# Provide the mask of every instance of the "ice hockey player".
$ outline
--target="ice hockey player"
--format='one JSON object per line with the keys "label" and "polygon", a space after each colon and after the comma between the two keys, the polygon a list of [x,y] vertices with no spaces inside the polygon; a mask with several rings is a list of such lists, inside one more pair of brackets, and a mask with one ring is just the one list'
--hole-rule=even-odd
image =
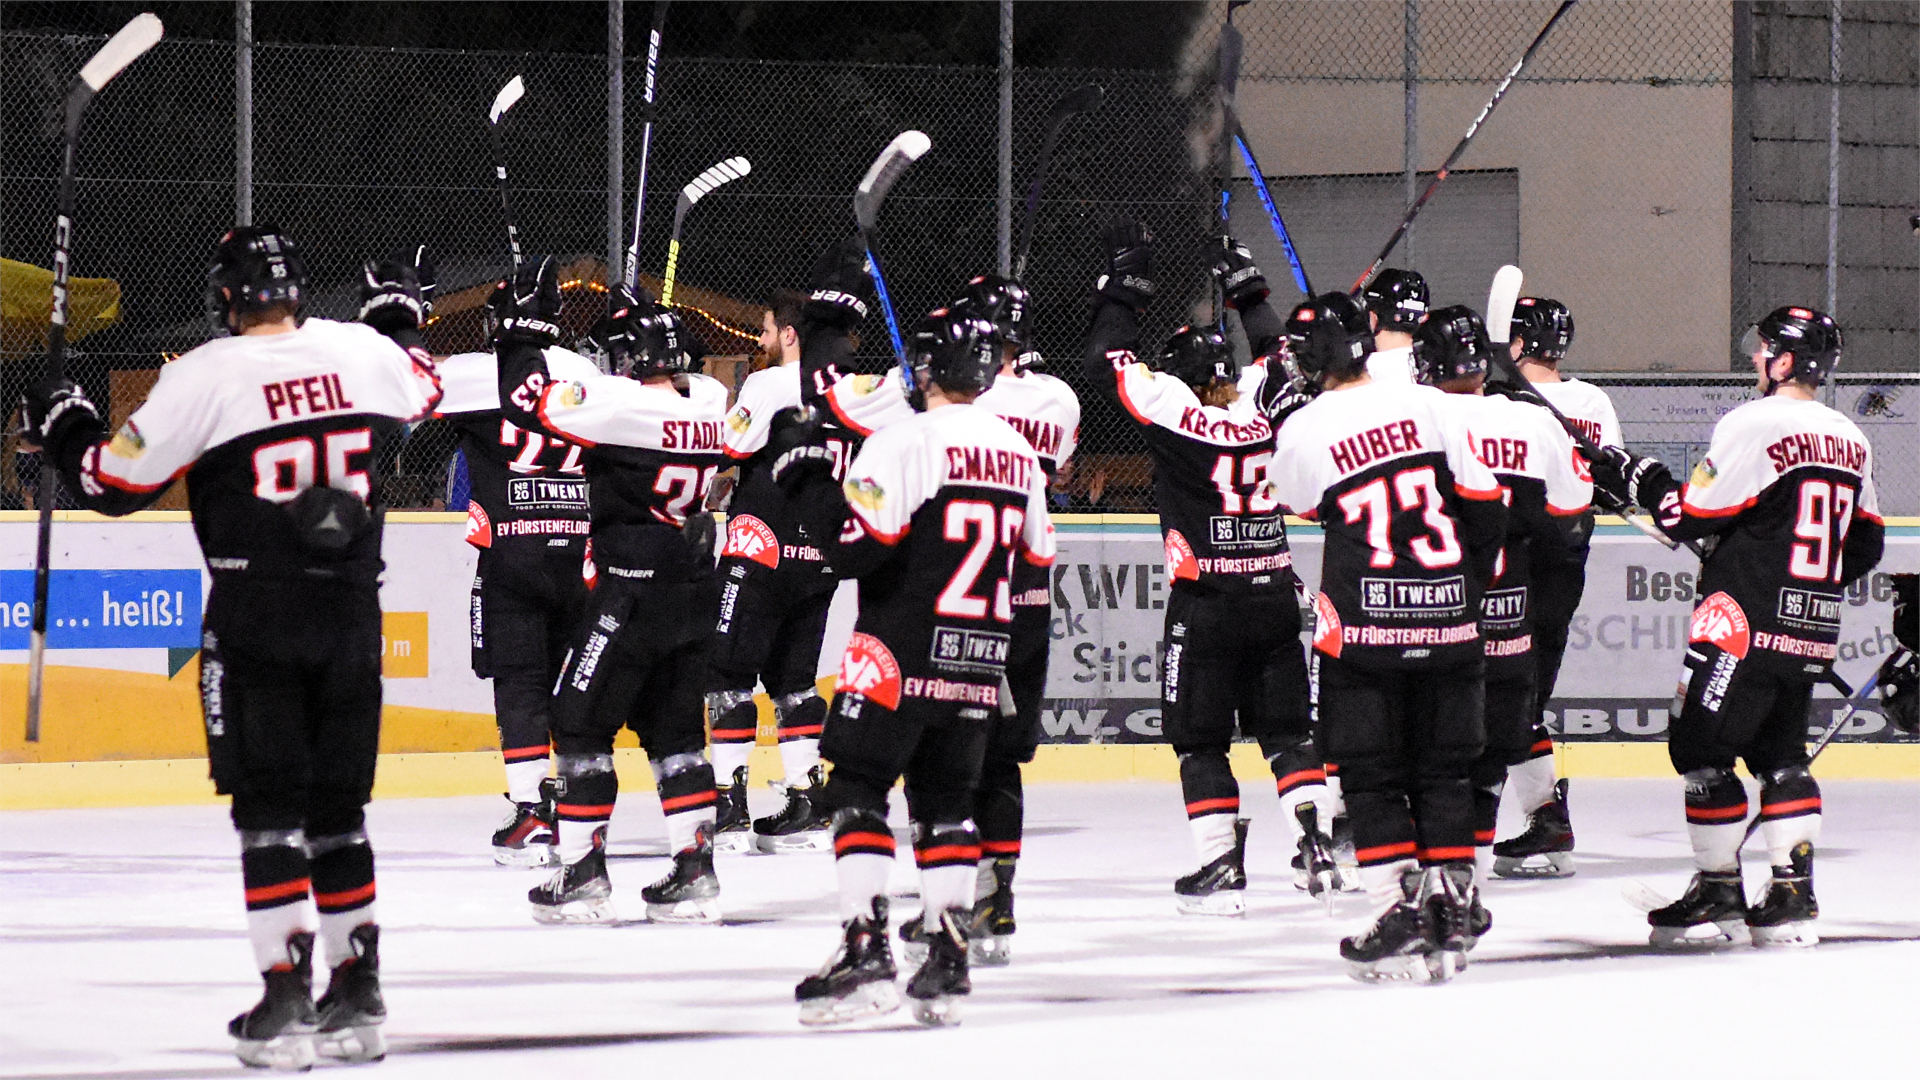
{"label": "ice hockey player", "polygon": [[[1340,943],[1352,975],[1364,981],[1425,976],[1447,980],[1462,966],[1473,928],[1474,799],[1468,771],[1483,747],[1483,645],[1478,626],[1481,599],[1494,571],[1507,522],[1499,482],[1474,453],[1461,412],[1431,388],[1373,380],[1365,371],[1371,340],[1365,312],[1344,293],[1327,293],[1298,305],[1287,322],[1290,354],[1324,392],[1286,421],[1278,436],[1272,473],[1278,500],[1293,512],[1322,524],[1325,542],[1314,633],[1320,740],[1330,761],[1339,765],[1362,878],[1377,917],[1365,932]],[[1429,321],[1419,332],[1439,339],[1443,328]]]}
{"label": "ice hockey player", "polygon": [[714,379],[687,373],[680,321],[644,297],[609,314],[608,343],[616,373],[566,383],[550,379],[543,351],[557,340],[560,294],[551,257],[526,265],[511,291],[497,294],[500,403],[508,420],[582,444],[591,500],[591,593],[563,663],[552,707],[557,776],[557,851],[562,864],[549,882],[528,892],[535,920],[543,922],[601,922],[615,918],[604,848],[618,789],[612,754],[614,737],[623,725],[634,731],[652,766],[675,864],[669,876],[642,890],[649,918],[661,921],[717,921],[719,884],[712,865],[716,794],[713,770],[704,755],[703,691],[717,602],[711,546],[711,518],[699,511],[714,475],[722,465],[726,389]]}
{"label": "ice hockey player", "polygon": [[1374,349],[1367,362],[1368,373],[1374,380],[1413,383],[1417,377],[1412,352],[1413,334],[1428,316],[1430,300],[1429,288],[1423,276],[1412,270],[1385,268],[1362,288],[1360,296],[1368,311]]}
{"label": "ice hockey player", "polygon": [[[498,304],[484,309],[489,349],[449,356],[436,367],[445,392],[436,415],[453,423],[471,480],[467,541],[480,550],[470,603],[471,650],[476,677],[491,679],[506,775],[509,816],[491,838],[495,863],[510,866],[550,866],[554,861],[555,824],[549,753],[551,692],[588,593],[582,574],[588,526],[587,490],[581,444],[509,420],[500,409],[496,355],[492,350]],[[565,382],[585,380],[601,373],[587,357],[557,346],[543,350],[550,379]]]}
{"label": "ice hockey player", "polygon": [[[1571,824],[1566,780],[1556,780],[1552,736],[1540,719],[1552,695],[1567,646],[1569,628],[1583,594],[1590,543],[1567,545],[1546,537],[1532,551],[1536,701],[1532,743],[1526,760],[1508,771],[1514,799],[1527,818],[1523,832],[1496,844],[1494,874],[1505,877],[1561,877],[1573,874],[1575,837]],[[1606,393],[1590,383],[1562,376],[1559,370],[1574,337],[1574,321],[1564,303],[1548,298],[1520,297],[1513,313],[1509,350],[1532,391],[1553,404],[1591,442],[1602,447],[1623,447],[1621,428]],[[1589,513],[1584,529],[1589,543],[1593,526]]]}
{"label": "ice hockey player", "polygon": [[[1798,306],[1778,308],[1749,331],[1740,348],[1753,362],[1759,396],[1719,420],[1706,453],[1683,486],[1659,460],[1612,448],[1592,466],[1595,483],[1626,503],[1647,509],[1670,538],[1706,542],[1683,676],[1682,704],[1671,723],[1668,754],[1686,784],[1685,809],[1697,870],[1683,898],[1648,914],[1652,943],[1664,946],[1719,945],[1747,936],[1755,945],[1809,945],[1818,941],[1812,867],[1820,827],[1821,793],[1807,766],[1806,735],[1812,687],[1826,678],[1836,657],[1845,588],[1877,565],[1884,545],[1868,442],[1854,422],[1816,400],[1816,391],[1841,360],[1842,332],[1829,314]],[[1770,854],[1773,878],[1758,905],[1747,905],[1739,863],[1748,807],[1747,791],[1732,769],[1737,757],[1760,782],[1759,836]]]}
{"label": "ice hockey player", "polygon": [[[363,825],[375,771],[380,714],[382,479],[376,465],[440,394],[418,330],[423,304],[412,267],[369,263],[361,289],[363,325],[304,317],[306,274],[298,248],[278,227],[259,225],[233,229],[218,241],[208,297],[232,336],[211,340],[164,367],[146,403],[111,437],[96,408],[70,379],[44,379],[26,393],[28,424],[86,508],[119,517],[149,505],[184,474],[194,525],[211,574],[200,656],[202,697],[212,776],[239,833],[249,935],[266,986],[262,1001],[228,1025],[244,1064],[304,1070],[320,1055],[354,1061],[378,1060],[385,1053],[373,852]],[[331,984],[316,1006],[311,985],[316,934],[312,910]]]}
{"label": "ice hockey player", "polygon": [[[738,851],[754,846],[765,852],[825,850],[832,844],[829,823],[819,800],[824,775],[817,749],[827,706],[814,684],[828,611],[838,581],[825,554],[834,537],[813,537],[801,517],[789,512],[785,493],[771,478],[771,467],[792,441],[770,436],[794,428],[802,401],[801,333],[805,295],[782,289],[765,313],[760,345],[775,363],[746,377],[727,422],[725,453],[739,463],[720,562],[721,595],[707,698],[715,768],[720,779],[719,850]],[[757,733],[756,682],[763,683],[773,703],[787,802],[778,814],[749,822],[746,765]]]}
{"label": "ice hockey player", "polygon": [[[830,1024],[891,1011],[899,1005],[887,926],[886,885],[895,845],[886,820],[888,791],[905,776],[930,951],[905,988],[920,1023],[957,1023],[959,998],[969,993],[967,928],[981,843],[971,817],[984,752],[1002,688],[1013,620],[1011,585],[1015,559],[1045,566],[1053,557],[1052,525],[1046,508],[1045,475],[1025,438],[973,402],[993,382],[1000,363],[991,325],[972,316],[939,308],[917,326],[907,350],[926,411],[876,432],[856,455],[843,486],[845,524],[833,557],[839,572],[860,582],[861,605],[824,732],[822,753],[833,765],[825,792],[832,810],[844,941],[824,967],[795,987],[803,1024]],[[841,336],[857,321],[850,312],[824,311],[814,317]],[[848,303],[815,292],[809,312]],[[831,467],[823,454],[803,459],[806,468]]]}
{"label": "ice hockey player", "polygon": [[[1418,332],[1414,354],[1420,382],[1447,392],[1449,405],[1462,413],[1476,454],[1500,482],[1508,509],[1506,538],[1481,605],[1481,628],[1485,652],[1485,749],[1471,769],[1475,805],[1476,887],[1482,886],[1494,860],[1493,844],[1499,803],[1509,768],[1528,759],[1539,714],[1535,708],[1534,605],[1531,569],[1537,550],[1564,558],[1567,551],[1586,542],[1592,484],[1567,432],[1547,410],[1515,399],[1485,392],[1493,345],[1477,315],[1463,306],[1436,310]],[[1474,938],[1485,929],[1476,924]]]}
{"label": "ice hockey player", "polygon": [[[1209,327],[1182,327],[1167,340],[1152,370],[1137,361],[1141,319],[1153,297],[1151,234],[1144,223],[1122,221],[1103,236],[1108,262],[1098,281],[1083,363],[1088,381],[1140,425],[1154,463],[1154,481],[1170,589],[1165,611],[1161,698],[1166,737],[1180,760],[1182,792],[1201,867],[1174,882],[1178,910],[1190,914],[1241,915],[1245,909],[1244,853],[1247,824],[1227,755],[1236,730],[1256,740],[1275,777],[1283,812],[1304,855],[1321,852],[1303,863],[1316,894],[1330,883],[1326,773],[1311,736],[1308,689],[1292,560],[1281,510],[1268,483],[1275,459],[1273,428],[1256,403],[1269,372],[1261,362],[1241,371],[1222,333]],[[1284,327],[1267,303],[1268,285],[1242,245],[1223,237],[1212,264],[1227,304],[1239,311],[1255,356],[1273,351]],[[1295,812],[1306,803],[1316,808],[1303,818]]]}

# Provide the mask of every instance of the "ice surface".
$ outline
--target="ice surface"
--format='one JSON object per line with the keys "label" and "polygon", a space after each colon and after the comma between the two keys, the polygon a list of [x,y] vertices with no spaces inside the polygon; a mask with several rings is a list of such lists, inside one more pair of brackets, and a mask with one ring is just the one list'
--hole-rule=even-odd
{"label": "ice surface", "polygon": [[[1823,1076],[1908,1074],[1920,933],[1920,788],[1905,783],[1826,784],[1827,836],[1816,872],[1826,943],[1808,952],[1737,950],[1679,958],[1649,951],[1643,918],[1619,894],[1636,879],[1676,895],[1689,874],[1678,781],[1584,780],[1572,784],[1581,873],[1567,882],[1493,883],[1486,898],[1496,924],[1456,983],[1443,987],[1363,987],[1345,977],[1334,946],[1363,916],[1355,896],[1334,921],[1290,885],[1283,829],[1271,790],[1251,784],[1250,911],[1241,921],[1176,916],[1170,882],[1194,863],[1176,786],[1156,784],[1034,786],[1012,967],[978,972],[962,1028],[921,1031],[902,1012],[851,1031],[802,1031],[791,987],[825,958],[836,939],[830,855],[724,856],[720,863],[729,926],[536,927],[523,900],[537,873],[492,867],[484,845],[505,803],[495,798],[375,802],[368,825],[377,849],[391,1052],[378,1077],[961,1077],[1196,1076],[1227,1069],[1244,1076]],[[259,993],[245,941],[236,844],[221,807],[0,813],[0,1075],[149,1078],[238,1074],[223,1025]],[[666,871],[657,803],[648,793],[623,798],[612,828],[616,900],[629,918],[640,914],[639,888]],[[903,858],[892,885],[911,892],[915,877]],[[766,791],[755,792],[756,813],[774,809]],[[1749,858],[1750,892],[1765,871]]]}

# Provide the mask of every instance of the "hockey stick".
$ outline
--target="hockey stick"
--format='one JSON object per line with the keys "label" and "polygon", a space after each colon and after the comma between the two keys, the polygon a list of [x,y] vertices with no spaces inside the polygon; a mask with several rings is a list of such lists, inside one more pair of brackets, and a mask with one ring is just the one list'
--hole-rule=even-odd
{"label": "hockey stick", "polygon": [[[45,376],[53,380],[64,376],[71,253],[78,145],[82,117],[90,101],[118,74],[157,43],[165,32],[160,19],[149,12],[133,17],[81,69],[66,96],[62,164],[58,188],[48,349]],[[51,529],[60,480],[49,449],[41,448],[37,496],[39,510],[32,613],[30,627],[26,741],[39,742],[50,578]]]}
{"label": "hockey stick", "polygon": [[[1811,764],[1833,740],[1862,704],[1871,698],[1878,686],[1879,676],[1878,670],[1856,692],[1834,671],[1830,670],[1825,681],[1840,690],[1846,697],[1845,707],[1838,711],[1809,751],[1807,765]],[[1672,901],[1663,894],[1639,881],[1623,887],[1622,896],[1632,905],[1646,913],[1669,905]],[[1741,841],[1735,851],[1736,858],[1763,824],[1764,806],[1761,813],[1755,815],[1748,823]]]}
{"label": "hockey stick", "polygon": [[[656,0],[653,23],[650,30],[643,91],[644,120],[632,233],[626,254],[623,278],[627,298],[634,299],[638,291],[639,253],[651,140],[654,123],[658,61],[665,20],[669,4],[668,0]],[[610,303],[617,303],[617,298],[610,295]]]}
{"label": "hockey stick", "polygon": [[1564,0],[1522,55],[1498,85],[1493,95],[1469,126],[1466,132],[1429,183],[1408,208],[1396,229],[1374,260],[1358,277],[1349,291],[1357,294],[1384,264],[1389,255],[1410,228],[1417,215],[1462,156],[1477,132],[1500,102],[1522,70],[1535,54],[1559,20],[1574,6],[1575,0]]}
{"label": "hockey stick", "polygon": [[1232,126],[1233,138],[1248,169],[1251,182],[1257,196],[1267,212],[1271,226],[1289,261],[1296,285],[1308,297],[1314,296],[1308,275],[1294,245],[1289,232],[1273,199],[1263,171],[1253,152],[1236,112],[1230,108],[1227,116]]}
{"label": "hockey stick", "polygon": [[[748,175],[751,169],[750,160],[740,155],[714,164],[685,186],[678,197],[663,279],[660,303],[662,308],[670,307],[676,276],[682,228],[686,216],[695,203],[719,186]],[[638,282],[628,282],[630,291]]]}
{"label": "hockey stick", "polygon": [[880,264],[874,254],[872,235],[882,203],[893,186],[910,166],[931,148],[930,137],[917,130],[909,130],[896,136],[873,162],[856,189],[854,209],[859,238],[866,253],[869,273],[874,283],[878,302],[888,329],[896,360],[911,390],[912,384],[911,373],[907,370],[903,339]]}
{"label": "hockey stick", "polygon": [[[1216,88],[1219,100],[1221,131],[1213,160],[1219,169],[1218,231],[1222,236],[1230,232],[1231,179],[1234,114],[1233,104],[1237,90],[1237,80],[1243,53],[1243,38],[1232,20],[1234,10],[1251,0],[1230,0],[1217,47]],[[1226,307],[1224,294],[1217,281],[1212,283],[1212,294],[1217,326],[1224,332],[1226,324]]]}
{"label": "hockey stick", "polygon": [[1104,102],[1105,90],[1095,83],[1080,85],[1057,99],[1049,112],[1046,132],[1028,191],[1021,224],[1021,237],[1013,267],[1013,279],[1022,279],[1034,236],[1038,206],[1047,170],[1065,125],[1074,118],[1095,111]]}
{"label": "hockey stick", "polygon": [[516,75],[498,91],[489,111],[489,129],[498,189],[509,242],[511,271],[509,281],[517,283],[523,256],[516,223],[510,208],[507,171],[500,125],[502,118],[526,93],[522,76]]}
{"label": "hockey stick", "polygon": [[[1504,265],[1497,272],[1489,295],[1486,323],[1490,339],[1495,346],[1507,346],[1511,339],[1511,321],[1523,281],[1523,272],[1516,266]],[[1597,460],[1603,451],[1582,432],[1544,395],[1535,390],[1505,348],[1495,347],[1491,357],[1500,372],[1528,402],[1545,408],[1559,423],[1589,460]],[[1596,497],[1603,497],[1603,509],[1615,514],[1642,533],[1666,546],[1670,550],[1677,550],[1683,543],[1668,536],[1654,524],[1633,514],[1631,506],[1616,503],[1611,495],[1596,485],[1594,490]],[[1704,561],[1705,553],[1696,542],[1686,541],[1685,546]]]}

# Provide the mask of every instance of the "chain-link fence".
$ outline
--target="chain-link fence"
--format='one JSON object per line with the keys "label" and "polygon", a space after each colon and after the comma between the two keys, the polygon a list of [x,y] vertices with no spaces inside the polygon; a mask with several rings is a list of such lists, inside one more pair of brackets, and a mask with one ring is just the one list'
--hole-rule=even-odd
{"label": "chain-link fence", "polygon": [[[1728,370],[1728,332],[1781,302],[1823,303],[1829,261],[1852,372],[1920,369],[1920,249],[1903,220],[1920,172],[1915,67],[1920,31],[1913,4],[1842,4],[1837,199],[1831,199],[1829,4],[1586,3],[1563,20],[1390,261],[1428,275],[1439,303],[1482,303],[1494,267],[1518,261],[1532,291],[1569,302],[1581,328],[1569,368],[1647,372]],[[348,317],[359,261],[424,242],[436,254],[442,284],[431,344],[442,353],[479,347],[478,300],[507,259],[484,122],[494,91],[518,73],[529,89],[504,126],[515,213],[528,246],[567,261],[573,330],[585,331],[603,303],[607,241],[608,63],[605,55],[378,48],[256,41],[251,49],[253,219],[280,223],[305,245],[319,314]],[[662,64],[641,263],[649,281],[659,272],[677,188],[716,160],[744,154],[753,172],[702,200],[687,220],[676,291],[725,380],[744,373],[767,295],[803,283],[814,255],[851,230],[851,191],[872,157],[899,130],[927,131],[935,148],[893,191],[878,242],[903,319],[951,297],[966,277],[996,265],[1000,71],[991,68],[670,57]],[[1316,289],[1348,287],[1554,7],[1551,2],[1262,0],[1233,14],[1246,39],[1237,106]],[[164,359],[205,339],[204,272],[212,241],[235,217],[236,45],[170,37],[122,76],[88,113],[73,253],[76,277],[101,280],[82,307],[72,369],[118,417],[132,411]],[[1212,2],[1193,26],[1176,70],[1013,69],[1014,199],[1023,194],[1051,101],[1083,81],[1106,87],[1105,107],[1071,128],[1049,175],[1029,270],[1040,350],[1074,383],[1099,227],[1116,214],[1142,214],[1156,226],[1164,291],[1147,334],[1149,345],[1209,303],[1201,260],[1220,186],[1211,64],[1227,5]],[[30,267],[47,265],[63,89],[103,36],[0,32],[0,255]],[[1151,510],[1141,446],[1129,420],[1084,392],[1083,457],[1062,502],[1078,510]],[[46,287],[12,265],[1,284],[5,400],[36,370]],[[396,462],[395,503],[429,507],[443,497],[450,438],[426,426]],[[1296,295],[1284,257],[1244,179],[1229,182],[1234,230],[1257,249],[1282,304]],[[630,188],[640,154],[642,57],[627,58],[622,183]],[[862,355],[876,367],[885,363],[885,335],[875,319]],[[1910,414],[1907,382],[1885,380],[1890,410]],[[13,467],[0,469],[0,491],[17,506],[24,494]],[[632,4],[627,49],[645,45]]]}

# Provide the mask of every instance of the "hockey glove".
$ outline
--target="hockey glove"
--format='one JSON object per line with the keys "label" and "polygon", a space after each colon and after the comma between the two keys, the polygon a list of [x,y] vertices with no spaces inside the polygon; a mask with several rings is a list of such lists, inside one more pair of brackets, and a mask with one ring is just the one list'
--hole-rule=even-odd
{"label": "hockey glove", "polygon": [[1909,734],[1920,734],[1920,658],[1904,646],[1897,646],[1895,652],[1884,661],[1879,670],[1879,695],[1888,720],[1898,729]]}
{"label": "hockey glove", "polygon": [[836,456],[829,447],[815,444],[795,446],[775,459],[771,474],[777,485],[788,491],[796,490],[814,479],[831,479],[834,471]]}
{"label": "hockey glove", "polygon": [[531,345],[543,349],[556,344],[560,336],[559,320],[563,302],[558,280],[558,265],[551,255],[523,264],[515,280],[497,284],[488,302],[497,325],[498,343]]}
{"label": "hockey glove", "polygon": [[1266,357],[1266,377],[1255,394],[1255,406],[1273,428],[1278,429],[1287,418],[1317,397],[1320,391],[1317,385],[1299,375],[1296,369],[1285,354]]}
{"label": "hockey glove", "polygon": [[1121,219],[1112,223],[1102,235],[1102,244],[1107,254],[1107,266],[1096,282],[1095,291],[1140,313],[1144,313],[1156,293],[1152,278],[1152,235],[1149,227],[1144,221]]}
{"label": "hockey glove", "polygon": [[363,276],[359,290],[360,305],[358,315],[360,321],[388,336],[401,331],[417,329],[423,325],[431,310],[429,298],[433,286],[431,269],[390,260],[369,260],[363,266]]}
{"label": "hockey glove", "polygon": [[865,298],[871,289],[865,245],[858,238],[849,238],[838,242],[823,252],[816,260],[809,279],[809,296],[803,312],[810,321],[849,332],[866,317],[868,309]]}
{"label": "hockey glove", "polygon": [[76,437],[83,437],[90,441],[99,437],[106,430],[97,408],[77,383],[70,379],[48,377],[33,384],[24,391],[22,402],[26,421],[25,435],[52,455],[49,460],[60,461],[67,457],[62,451],[67,442]]}
{"label": "hockey glove", "polygon": [[1618,447],[1603,447],[1597,457],[1589,456],[1594,484],[1622,504],[1630,507],[1636,505],[1650,512],[1658,512],[1665,495],[1675,487],[1670,471],[1664,463],[1653,457],[1636,455]]}
{"label": "hockey glove", "polygon": [[1218,248],[1213,254],[1210,271],[1228,305],[1239,311],[1244,311],[1265,300],[1270,292],[1267,280],[1254,262],[1250,250],[1231,237],[1224,235],[1218,238]]}

